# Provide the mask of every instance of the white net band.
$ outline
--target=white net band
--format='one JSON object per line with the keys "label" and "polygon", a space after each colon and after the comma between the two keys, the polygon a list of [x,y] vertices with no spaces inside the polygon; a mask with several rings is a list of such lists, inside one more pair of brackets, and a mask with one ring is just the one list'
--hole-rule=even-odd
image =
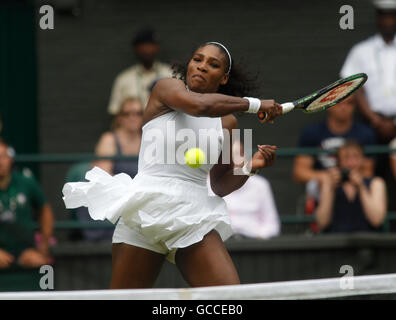
{"label": "white net band", "polygon": [[[222,286],[180,289],[145,289],[109,290],[64,291],[28,292],[0,293],[0,300],[252,300],[263,299],[268,300],[272,299],[277,300],[316,299],[336,298],[356,296],[389,294],[396,293],[396,274],[386,274],[382,275],[362,276],[350,277],[347,281],[346,277],[325,279],[294,281],[239,285],[233,286]],[[343,284],[343,280],[349,283],[347,288]]]}

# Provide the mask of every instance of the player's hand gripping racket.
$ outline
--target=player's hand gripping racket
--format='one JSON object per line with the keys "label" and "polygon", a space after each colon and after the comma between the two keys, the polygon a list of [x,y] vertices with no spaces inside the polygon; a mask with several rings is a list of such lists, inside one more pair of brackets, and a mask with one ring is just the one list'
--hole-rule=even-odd
{"label": "player's hand gripping racket", "polygon": [[[294,109],[302,109],[306,113],[313,113],[325,110],[333,106],[348,97],[361,87],[367,80],[367,75],[364,73],[360,73],[339,80],[307,96],[292,102],[285,103],[281,105],[283,109],[283,114],[287,113]],[[264,120],[268,115],[264,112],[259,112],[258,116],[260,120]]]}

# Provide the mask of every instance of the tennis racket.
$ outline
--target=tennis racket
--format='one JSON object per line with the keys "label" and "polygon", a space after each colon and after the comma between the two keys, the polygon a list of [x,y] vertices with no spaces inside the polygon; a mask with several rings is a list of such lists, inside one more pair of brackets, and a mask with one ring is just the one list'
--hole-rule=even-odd
{"label": "tennis racket", "polygon": [[[281,105],[283,109],[283,115],[295,109],[302,109],[306,113],[314,113],[326,110],[353,94],[357,90],[364,85],[368,78],[365,73],[359,73],[339,80],[307,96],[292,102],[288,102]],[[258,116],[260,120],[264,120],[268,115],[264,112],[259,112]]]}

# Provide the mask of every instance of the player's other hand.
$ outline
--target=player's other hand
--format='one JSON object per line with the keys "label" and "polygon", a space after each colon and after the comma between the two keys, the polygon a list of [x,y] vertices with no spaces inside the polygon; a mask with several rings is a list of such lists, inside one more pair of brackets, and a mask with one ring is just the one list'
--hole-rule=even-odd
{"label": "player's other hand", "polygon": [[275,160],[276,156],[276,152],[277,146],[265,145],[258,145],[258,150],[253,156],[251,162],[252,160],[252,166],[251,171],[255,171],[261,168],[272,166]]}
{"label": "player's other hand", "polygon": [[261,100],[261,106],[259,112],[264,112],[268,116],[264,119],[259,122],[264,123],[268,122],[273,123],[275,118],[280,115],[282,115],[283,111],[282,106],[274,101],[275,100]]}

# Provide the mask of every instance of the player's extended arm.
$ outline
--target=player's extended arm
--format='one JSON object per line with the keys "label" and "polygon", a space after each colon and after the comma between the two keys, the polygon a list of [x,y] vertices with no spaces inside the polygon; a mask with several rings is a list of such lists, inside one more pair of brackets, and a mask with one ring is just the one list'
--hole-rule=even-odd
{"label": "player's extended arm", "polygon": [[[216,93],[208,93],[202,94],[186,90],[185,84],[180,79],[160,79],[153,88],[154,103],[159,102],[160,106],[164,105],[176,110],[181,111],[194,116],[211,117],[220,117],[239,112],[246,112],[249,108],[249,101],[243,98],[230,96]],[[282,107],[273,100],[261,100],[261,104],[260,111],[266,112],[270,115],[268,121],[272,120],[275,116],[282,114]]]}

